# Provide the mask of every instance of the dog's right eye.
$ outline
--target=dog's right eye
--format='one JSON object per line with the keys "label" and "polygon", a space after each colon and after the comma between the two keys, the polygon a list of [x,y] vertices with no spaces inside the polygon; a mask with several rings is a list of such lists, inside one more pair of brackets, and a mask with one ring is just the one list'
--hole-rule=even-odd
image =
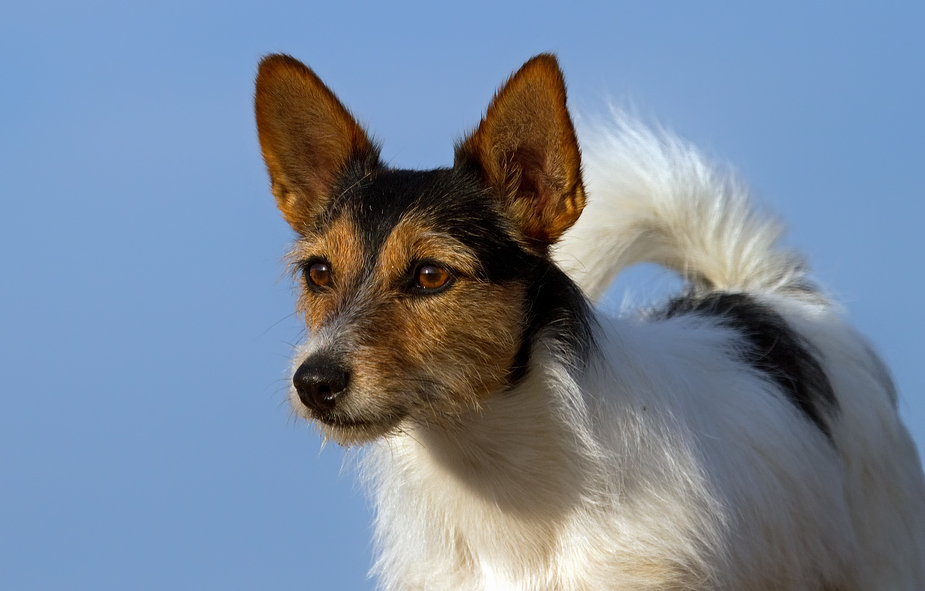
{"label": "dog's right eye", "polygon": [[308,267],[306,274],[308,281],[312,284],[319,287],[326,287],[330,285],[331,281],[331,269],[330,264],[323,262],[315,262]]}
{"label": "dog's right eye", "polygon": [[428,291],[440,289],[446,285],[451,278],[450,273],[445,269],[436,265],[423,265],[418,271],[416,281],[417,285],[420,289]]}

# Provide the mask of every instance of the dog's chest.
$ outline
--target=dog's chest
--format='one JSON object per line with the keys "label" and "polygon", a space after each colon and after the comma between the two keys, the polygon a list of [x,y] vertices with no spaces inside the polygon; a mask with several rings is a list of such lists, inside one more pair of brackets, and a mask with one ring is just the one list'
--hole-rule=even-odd
{"label": "dog's chest", "polygon": [[434,444],[422,445],[421,438],[396,437],[368,458],[375,475],[374,486],[382,567],[396,568],[405,582],[416,580],[430,588],[440,582],[441,588],[466,589],[555,589],[556,565],[561,563],[562,537],[572,519],[573,495],[578,494],[580,479],[570,472],[554,478],[550,471],[560,471],[570,464],[557,457],[553,462],[548,456],[556,454],[547,435],[545,446],[530,445],[531,455],[518,455],[516,445],[495,441],[497,454],[477,454],[470,448],[468,453]]}

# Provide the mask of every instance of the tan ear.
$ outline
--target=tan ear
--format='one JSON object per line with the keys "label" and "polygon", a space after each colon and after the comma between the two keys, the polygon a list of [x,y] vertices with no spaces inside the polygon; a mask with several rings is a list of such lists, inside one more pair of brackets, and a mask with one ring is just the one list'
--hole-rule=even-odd
{"label": "tan ear", "polygon": [[585,204],[585,197],[581,176],[580,153],[573,125],[567,109],[565,84],[555,56],[541,53],[529,61],[497,92],[476,131],[457,147],[457,164],[477,164],[486,180],[505,201],[505,205],[526,238],[542,249],[556,241],[578,218]]}
{"label": "tan ear", "polygon": [[310,224],[323,206],[340,174],[355,162],[370,168],[378,163],[378,150],[361,127],[337,98],[310,69],[294,58],[284,55],[271,55],[261,60],[256,81],[255,109],[259,140],[278,206],[286,220],[298,231]]}

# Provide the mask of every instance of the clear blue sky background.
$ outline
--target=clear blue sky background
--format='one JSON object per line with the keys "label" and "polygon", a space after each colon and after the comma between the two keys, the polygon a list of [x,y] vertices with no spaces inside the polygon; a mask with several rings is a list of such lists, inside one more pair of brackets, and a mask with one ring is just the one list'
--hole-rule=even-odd
{"label": "clear blue sky background", "polygon": [[280,259],[291,233],[273,206],[252,119],[252,86],[258,58],[268,52],[285,51],[309,63],[384,143],[384,157],[405,168],[450,164],[453,140],[474,125],[498,84],[533,53],[558,52],[576,111],[601,113],[609,96],[668,126],[739,169],[760,196],[791,223],[790,242],[808,253],[819,279],[831,288],[890,363],[902,391],[902,412],[921,448],[925,443],[925,371],[923,364],[925,240],[921,229],[925,215],[925,3],[777,2],[756,7],[737,2],[442,3],[274,2],[38,2],[0,6],[0,589],[31,589],[372,589],[365,574],[370,562],[370,511],[342,451],[331,445],[323,451],[311,428],[290,418],[284,401],[289,350],[300,337]]}

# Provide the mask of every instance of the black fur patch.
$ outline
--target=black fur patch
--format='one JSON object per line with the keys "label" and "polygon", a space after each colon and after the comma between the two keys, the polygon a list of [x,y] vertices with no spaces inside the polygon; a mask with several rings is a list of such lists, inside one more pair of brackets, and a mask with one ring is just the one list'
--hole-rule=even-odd
{"label": "black fur patch", "polygon": [[789,326],[780,314],[746,294],[722,293],[710,293],[703,295],[685,295],[670,301],[665,309],[656,313],[656,318],[670,318],[686,315],[697,315],[712,318],[741,334],[749,346],[742,353],[744,361],[776,382],[790,401],[831,440],[831,432],[825,419],[838,408],[837,399],[827,376],[816,358],[814,349]]}
{"label": "black fur patch", "polygon": [[532,348],[539,334],[557,341],[562,350],[571,356],[572,363],[579,368],[588,361],[594,346],[592,325],[593,321],[589,302],[578,286],[554,264],[546,260],[538,260],[528,293],[530,308],[526,314],[526,331],[511,371],[511,384],[515,384],[526,376]]}

